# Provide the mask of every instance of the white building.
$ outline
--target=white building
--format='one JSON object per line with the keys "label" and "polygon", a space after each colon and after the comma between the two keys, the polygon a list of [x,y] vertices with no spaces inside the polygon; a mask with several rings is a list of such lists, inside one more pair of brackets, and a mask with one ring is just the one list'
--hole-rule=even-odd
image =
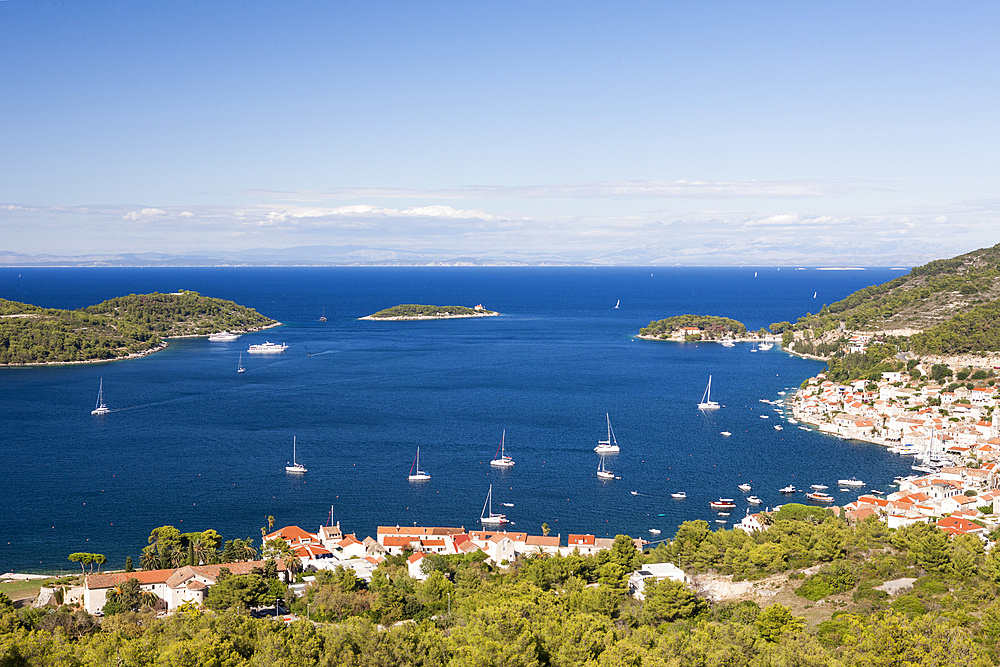
{"label": "white building", "polygon": [[640,600],[644,599],[644,590],[647,580],[659,581],[669,579],[683,583],[687,583],[687,578],[684,572],[678,567],[670,563],[651,563],[644,566],[639,570],[632,573],[629,578],[629,590],[630,594]]}

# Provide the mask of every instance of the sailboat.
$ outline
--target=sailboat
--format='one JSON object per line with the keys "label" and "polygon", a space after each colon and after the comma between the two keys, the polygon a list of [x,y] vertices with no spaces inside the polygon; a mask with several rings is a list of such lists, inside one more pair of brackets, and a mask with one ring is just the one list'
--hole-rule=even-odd
{"label": "sailboat", "polygon": [[105,405],[103,397],[103,379],[102,377],[100,384],[99,392],[95,409],[90,413],[93,415],[105,415],[110,413],[110,409]]}
{"label": "sailboat", "polygon": [[238,365],[237,373],[244,373],[246,369],[242,366],[242,353],[240,353],[240,355]]}
{"label": "sailboat", "polygon": [[481,514],[481,523],[491,525],[500,525],[509,523],[509,519],[507,519],[505,514],[494,514],[492,511],[492,485],[490,485],[486,501]]}
{"label": "sailboat", "polygon": [[710,395],[712,376],[710,375],[706,389],[701,402],[699,403],[697,407],[702,410],[718,409],[720,406],[718,402],[712,401]]}
{"label": "sailboat", "polygon": [[490,462],[490,465],[495,467],[508,468],[512,467],[516,464],[513,459],[505,454],[505,430],[503,430],[501,445],[498,449],[498,454],[499,456]]}
{"label": "sailboat", "polygon": [[286,472],[289,473],[299,474],[307,472],[307,469],[301,464],[297,462],[296,445],[296,439],[293,435],[293,462],[285,467]]}
{"label": "sailboat", "polygon": [[618,309],[620,305],[620,299],[619,299],[616,304],[615,309]]}
{"label": "sailboat", "polygon": [[599,440],[599,444],[594,449],[594,451],[600,454],[619,453],[620,449],[617,443],[610,425],[609,413],[606,413],[608,432],[607,440]]}
{"label": "sailboat", "polygon": [[419,469],[419,445],[416,452],[416,456],[409,475],[408,476],[408,481],[419,481],[428,480],[432,477],[427,473]]}
{"label": "sailboat", "polygon": [[817,298],[817,292],[814,292],[814,294],[813,298]]}
{"label": "sailboat", "polygon": [[599,465],[597,471],[597,476],[602,479],[615,479],[614,472],[606,470],[605,465],[605,456],[602,454]]}
{"label": "sailboat", "polygon": [[327,320],[327,318],[325,316],[325,308],[324,308],[322,313],[321,316],[318,321],[322,322],[326,322]]}

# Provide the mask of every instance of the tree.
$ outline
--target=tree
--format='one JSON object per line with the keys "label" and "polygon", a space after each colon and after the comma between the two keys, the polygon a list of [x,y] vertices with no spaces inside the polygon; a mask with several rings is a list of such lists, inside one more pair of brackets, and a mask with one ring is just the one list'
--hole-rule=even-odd
{"label": "tree", "polygon": [[543,533],[543,536],[548,536],[550,532],[550,528],[547,522],[543,522],[542,526],[541,524],[541,529]]}
{"label": "tree", "polygon": [[143,607],[154,607],[159,600],[158,596],[151,592],[142,590],[138,578],[131,577],[112,587],[108,593],[104,612],[109,615],[123,611],[137,611]]}
{"label": "tree", "polygon": [[756,625],[761,637],[769,642],[777,642],[782,635],[800,632],[805,626],[804,619],[793,616],[788,608],[779,604],[775,604],[766,608],[757,618]]}
{"label": "tree", "polygon": [[81,552],[69,554],[68,559],[72,562],[80,562],[82,574],[86,574],[85,565],[91,563],[92,559],[92,554]]}
{"label": "tree", "polygon": [[708,611],[708,604],[687,587],[684,583],[668,579],[660,581],[651,578],[646,580],[644,590],[645,600],[643,606],[643,615],[650,623],[657,624],[692,617]]}
{"label": "tree", "polygon": [[212,609],[219,610],[233,608],[244,610],[260,605],[269,594],[269,586],[263,577],[255,574],[222,576],[220,570],[220,576],[210,590],[205,605]]}
{"label": "tree", "polygon": [[125,572],[134,572],[134,568],[132,558],[131,556],[127,556],[125,563]]}

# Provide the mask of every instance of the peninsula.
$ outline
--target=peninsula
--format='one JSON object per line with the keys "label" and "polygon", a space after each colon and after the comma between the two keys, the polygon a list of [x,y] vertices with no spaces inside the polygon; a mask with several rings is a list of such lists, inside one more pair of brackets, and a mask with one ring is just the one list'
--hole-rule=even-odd
{"label": "peninsula", "polygon": [[156,293],[112,298],[99,304],[76,310],[54,309],[0,299],[0,365],[11,365],[94,362],[142,356],[166,347],[165,338],[205,336],[226,330],[239,333],[269,328],[281,324],[232,301],[202,296],[193,290],[166,294]]}
{"label": "peninsula", "polygon": [[460,306],[443,306],[412,304],[401,304],[396,306],[382,310],[371,315],[359,318],[361,320],[419,320],[464,318],[498,316],[498,312],[487,310],[480,304],[472,308]]}

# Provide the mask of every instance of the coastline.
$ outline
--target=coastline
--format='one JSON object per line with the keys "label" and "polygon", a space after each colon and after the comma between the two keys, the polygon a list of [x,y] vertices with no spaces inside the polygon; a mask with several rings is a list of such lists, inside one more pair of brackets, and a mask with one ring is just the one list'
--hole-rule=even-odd
{"label": "coastline", "polygon": [[380,321],[402,321],[425,320],[460,319],[500,316],[500,312],[490,312],[488,313],[462,314],[454,315],[443,315],[427,316],[423,315],[411,316],[375,317],[370,315],[358,318],[359,320]]}
{"label": "coastline", "polygon": [[[722,339],[709,339],[687,340],[681,337],[672,336],[665,338],[658,336],[643,334],[634,334],[634,337],[646,340],[664,342],[691,343],[712,343],[721,344]],[[757,343],[768,342],[781,345],[781,336],[760,338],[758,337],[746,337],[726,339],[736,343]]]}
{"label": "coastline", "polygon": [[[204,335],[184,335],[164,337],[160,344],[152,348],[143,351],[109,359],[94,359],[75,361],[36,362],[19,364],[0,364],[0,368],[42,367],[47,366],[75,365],[101,363],[109,363],[119,361],[138,359],[163,350],[169,347],[168,340],[190,338],[207,338],[209,334]],[[272,324],[235,333],[245,334],[265,330],[279,326],[283,323],[277,321]]]}

